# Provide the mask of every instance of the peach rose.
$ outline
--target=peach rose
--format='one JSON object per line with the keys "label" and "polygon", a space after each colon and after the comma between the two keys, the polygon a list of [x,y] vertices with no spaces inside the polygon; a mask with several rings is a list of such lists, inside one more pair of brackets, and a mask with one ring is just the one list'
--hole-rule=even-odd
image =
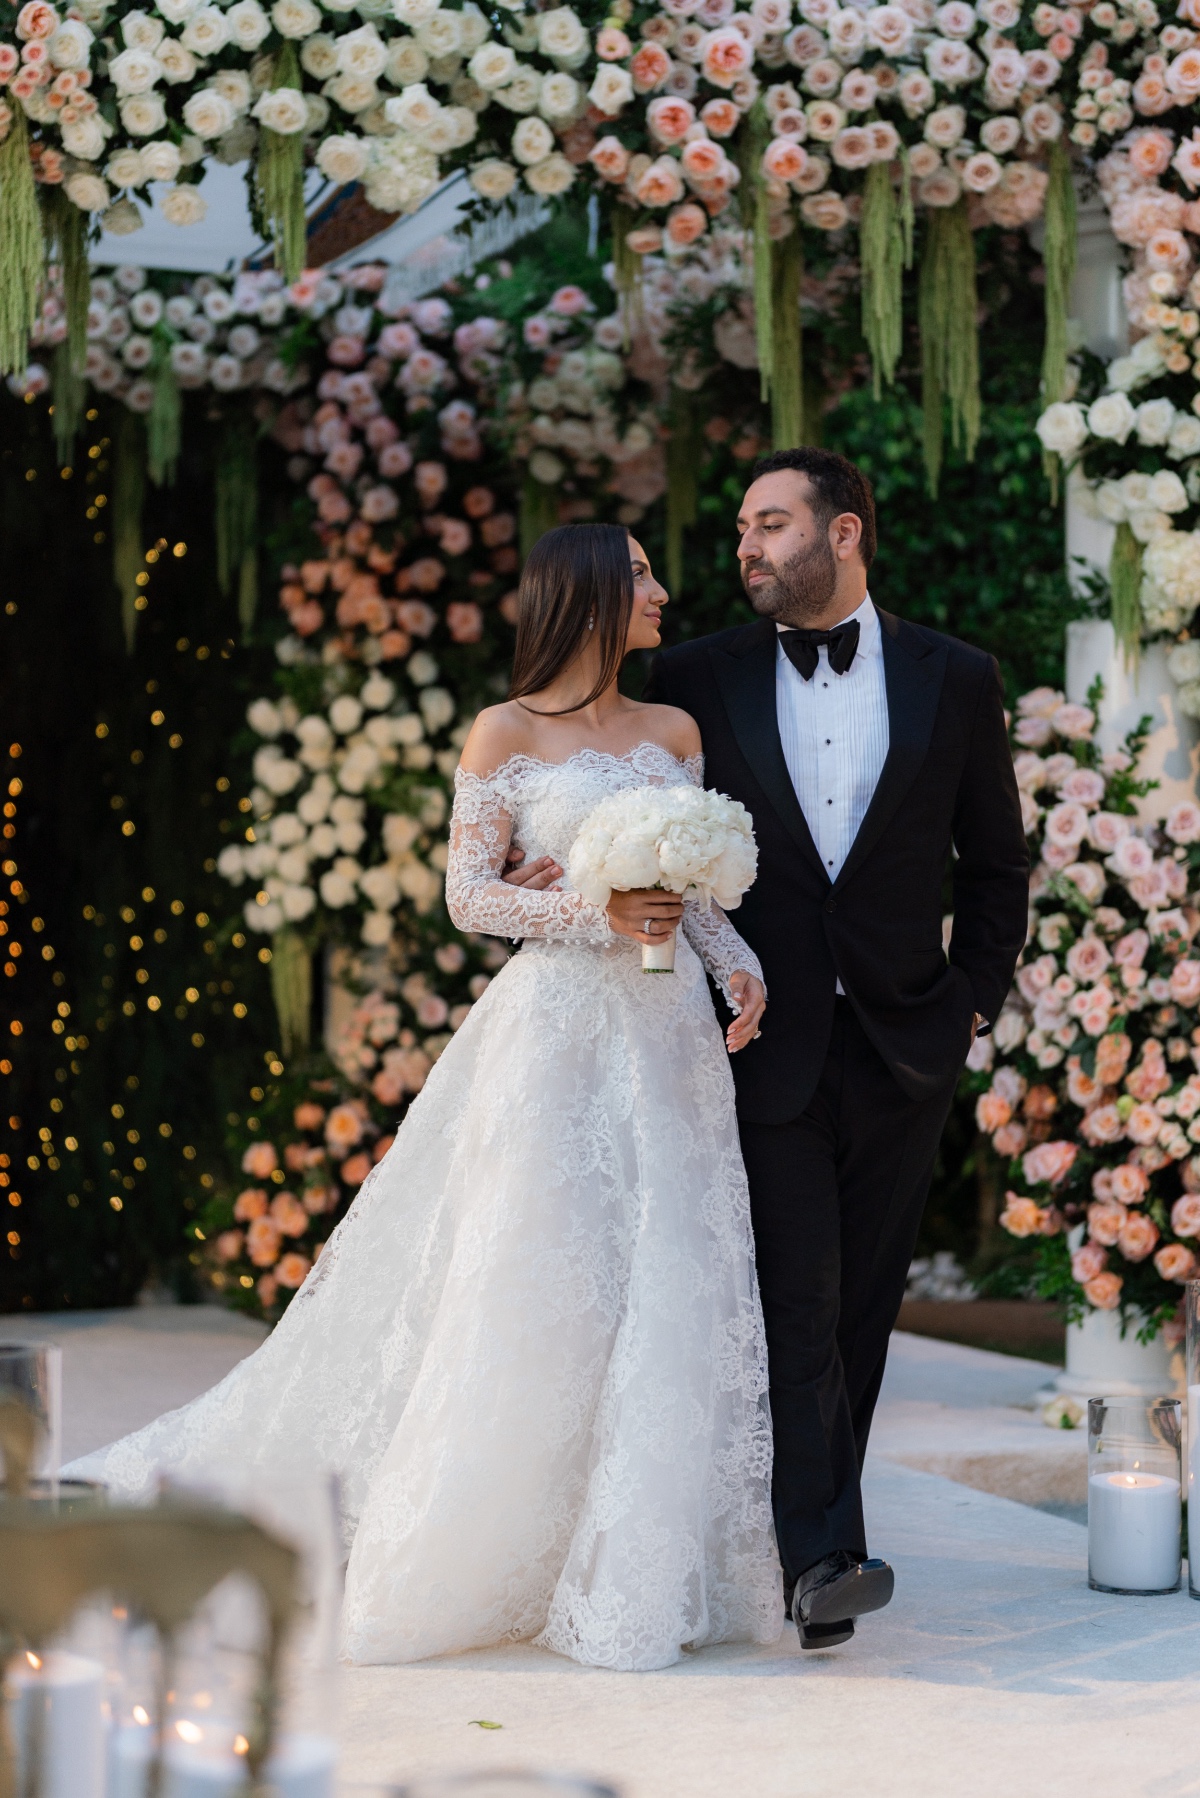
{"label": "peach rose", "polygon": [[348,1158],[343,1164],[341,1170],[341,1176],[346,1185],[360,1186],[371,1170],[371,1163],[369,1155],[363,1151]]}
{"label": "peach rose", "polygon": [[1127,1216],[1118,1236],[1117,1245],[1124,1257],[1131,1262],[1140,1262],[1149,1256],[1159,1241],[1159,1231],[1153,1221],[1143,1213],[1135,1211]]}
{"label": "peach rose", "polygon": [[326,1141],[333,1150],[348,1150],[361,1140],[363,1133],[363,1116],[353,1101],[336,1106],[328,1115],[325,1126]]}
{"label": "peach rose", "polygon": [[1115,1245],[1124,1226],[1128,1214],[1125,1207],[1114,1200],[1094,1201],[1089,1204],[1087,1214],[1089,1236],[1095,1241],[1107,1247]]}
{"label": "peach rose", "polygon": [[269,1310],[274,1304],[277,1296],[278,1283],[273,1275],[264,1275],[257,1281],[256,1290],[260,1301],[264,1308]]}
{"label": "peach rose", "polygon": [[1071,1255],[1071,1268],[1073,1277],[1079,1284],[1083,1285],[1103,1272],[1107,1264],[1107,1252],[1098,1242],[1092,1241],[1084,1244]]}
{"label": "peach rose", "polygon": [[1112,1184],[1112,1168],[1103,1167],[1096,1170],[1092,1177],[1091,1185],[1093,1196],[1100,1200],[1109,1200],[1113,1197]]}
{"label": "peach rose", "polygon": [[278,1167],[278,1158],[274,1146],[268,1142],[257,1142],[249,1145],[245,1151],[242,1160],[242,1170],[259,1179],[267,1178]]}
{"label": "peach rose", "polygon": [[634,193],[639,203],[651,207],[663,207],[672,205],[683,197],[684,187],[679,165],[674,158],[665,156],[655,159],[635,183]]}
{"label": "peach rose", "polygon": [[989,1135],[1008,1123],[1012,1116],[1012,1109],[1009,1103],[993,1089],[981,1095],[977,1100],[975,1111],[976,1122],[979,1129]]}
{"label": "peach rose", "polygon": [[[696,120],[695,106],[689,101],[680,97],[662,96],[650,102],[647,108],[647,123],[652,137],[661,144],[681,143]],[[611,138],[600,142],[616,144],[618,140]],[[590,160],[596,161],[594,151]],[[622,168],[621,179],[625,172]],[[600,169],[602,175],[606,172]]]}
{"label": "peach rose", "polygon": [[266,1213],[269,1201],[265,1190],[257,1188],[245,1189],[236,1199],[234,1206],[234,1216],[240,1222],[250,1222]]}
{"label": "peach rose", "polygon": [[995,1132],[992,1141],[994,1152],[1003,1159],[1014,1159],[1024,1148],[1028,1139],[1028,1133],[1024,1125],[1014,1122],[1003,1126]]}
{"label": "peach rose", "polygon": [[1189,1192],[1174,1202],[1171,1213],[1171,1228],[1178,1237],[1194,1237],[1200,1234],[1200,1194]]}
{"label": "peach rose", "polygon": [[697,138],[686,143],[681,154],[680,165],[689,178],[699,181],[710,181],[720,176],[728,160],[720,145],[707,138]]}
{"label": "peach rose", "polygon": [[1200,961],[1184,957],[1175,965],[1170,977],[1170,997],[1178,1004],[1191,1007],[1200,1002]]}
{"label": "peach rose", "polygon": [[1079,1133],[1089,1145],[1096,1146],[1120,1141],[1124,1134],[1124,1126],[1116,1104],[1105,1104],[1097,1107],[1085,1115],[1079,1126]]}
{"label": "peach rose", "polygon": [[1192,1251],[1181,1243],[1170,1243],[1159,1249],[1154,1256],[1154,1263],[1156,1270],[1163,1279],[1182,1283],[1192,1278],[1196,1268],[1196,1258]]}
{"label": "peach rose", "polygon": [[1026,1152],[1023,1161],[1023,1172],[1025,1180],[1030,1184],[1046,1183],[1058,1186],[1066,1178],[1078,1154],[1077,1144],[1059,1140],[1040,1144]]}
{"label": "peach rose", "polygon": [[278,1258],[281,1246],[281,1233],[275,1221],[268,1216],[258,1216],[251,1224],[247,1234],[246,1246],[250,1260],[256,1267],[272,1267]]}
{"label": "peach rose", "polygon": [[1173,139],[1171,134],[1159,128],[1149,128],[1132,133],[1126,142],[1126,153],[1135,172],[1144,180],[1149,180],[1164,172],[1170,165],[1173,148]]}
{"label": "peach rose", "polygon": [[741,118],[741,111],[733,101],[716,98],[707,102],[700,110],[700,120],[713,138],[723,138],[731,136],[736,130]]}
{"label": "peach rose", "polygon": [[218,1235],[213,1245],[216,1256],[221,1262],[228,1262],[238,1259],[242,1252],[244,1241],[243,1232],[231,1228]]}
{"label": "peach rose", "polygon": [[383,1160],[395,1141],[395,1133],[380,1136],[375,1143],[372,1152],[372,1159],[376,1165]]}
{"label": "peach rose", "polygon": [[1110,1272],[1103,1272],[1085,1283],[1083,1289],[1088,1300],[1096,1309],[1111,1310],[1118,1308],[1123,1281],[1121,1277]]}
{"label": "peach rose", "polygon": [[1067,1095],[1070,1102],[1085,1110],[1096,1103],[1102,1090],[1100,1082],[1085,1073],[1079,1065],[1076,1058],[1072,1057],[1068,1063],[1067,1086]]}
{"label": "peach rose", "polygon": [[306,1255],[293,1251],[282,1256],[275,1268],[275,1275],[279,1285],[291,1289],[297,1289],[302,1285],[310,1270],[311,1263]]}
{"label": "peach rose", "polygon": [[271,1204],[270,1215],[284,1236],[299,1236],[305,1233],[308,1226],[308,1214],[304,1207],[293,1193],[286,1191],[278,1193]]}
{"label": "peach rose", "polygon": [[672,73],[672,60],[662,46],[649,41],[641,45],[628,64],[635,92],[641,94],[649,93],[662,86]]}
{"label": "peach rose", "polygon": [[629,167],[630,153],[615,135],[608,135],[599,139],[588,154],[588,160],[604,180],[616,183],[623,181]]}
{"label": "peach rose", "polygon": [[702,207],[692,202],[675,207],[669,214],[666,223],[666,235],[669,241],[678,247],[685,247],[693,243],[705,233],[708,227],[708,216]]}
{"label": "peach rose", "polygon": [[1133,1108],[1126,1120],[1126,1133],[1133,1142],[1144,1145],[1148,1145],[1156,1140],[1161,1120],[1152,1106],[1148,1104],[1139,1104]]}
{"label": "peach rose", "polygon": [[1050,1118],[1058,1107],[1058,1099],[1052,1088],[1042,1083],[1030,1089],[1024,1098],[1023,1111],[1028,1118],[1043,1121]]}
{"label": "peach rose", "polygon": [[296,1128],[305,1131],[311,1131],[320,1128],[326,1116],[325,1108],[314,1101],[303,1101],[294,1109],[293,1120]]}
{"label": "peach rose", "polygon": [[702,67],[705,78],[714,86],[728,89],[751,68],[753,60],[753,47],[739,31],[727,28],[710,32],[704,44]]}
{"label": "peach rose", "polygon": [[1102,1036],[1097,1045],[1096,1064],[1096,1078],[1101,1085],[1115,1085],[1122,1078],[1132,1051],[1132,1042],[1128,1035],[1115,1031]]}
{"label": "peach rose", "polygon": [[1042,1211],[1036,1201],[1009,1191],[1006,1195],[1006,1204],[999,1220],[1001,1226],[1014,1236],[1022,1238],[1040,1233]]}
{"label": "peach rose", "polygon": [[779,181],[790,182],[800,178],[804,173],[809,160],[808,153],[800,143],[790,137],[776,137],[767,147],[762,156],[762,169],[764,174]]}
{"label": "peach rose", "polygon": [[335,1188],[323,1184],[306,1187],[302,1195],[302,1202],[306,1213],[310,1216],[322,1215],[334,1209],[338,1202],[338,1195]]}
{"label": "peach rose", "polygon": [[1141,1204],[1149,1189],[1149,1177],[1143,1168],[1129,1164],[1124,1164],[1112,1169],[1109,1184],[1109,1191],[1112,1198],[1128,1206]]}

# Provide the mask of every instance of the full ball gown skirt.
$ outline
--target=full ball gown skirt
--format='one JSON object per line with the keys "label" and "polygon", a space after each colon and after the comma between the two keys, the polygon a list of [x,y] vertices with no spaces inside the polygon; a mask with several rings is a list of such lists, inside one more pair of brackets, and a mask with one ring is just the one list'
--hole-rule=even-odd
{"label": "full ball gown skirt", "polygon": [[524,939],[452,1040],[303,1287],[267,1341],[206,1395],[68,1469],[130,1497],[151,1490],[160,1470],[184,1479],[229,1459],[270,1470],[317,1463],[340,1475],[348,1552],[343,1652],[355,1663],[394,1663],[526,1638],[583,1662],[618,1669],[656,1669],[678,1660],[681,1649],[726,1640],[774,1641],[782,1626],[781,1579],[772,1535],[766,1353],[728,1059],[705,980],[759,965],[719,911],[687,910],[674,976],[642,974],[638,944],[611,936],[603,913],[569,890],[527,894],[498,880],[509,841],[564,864],[580,823],[600,799],[619,788],[699,782],[700,770],[647,743],[625,757],[583,750],[561,765],[515,757],[487,778],[458,774],[446,899],[458,927]]}

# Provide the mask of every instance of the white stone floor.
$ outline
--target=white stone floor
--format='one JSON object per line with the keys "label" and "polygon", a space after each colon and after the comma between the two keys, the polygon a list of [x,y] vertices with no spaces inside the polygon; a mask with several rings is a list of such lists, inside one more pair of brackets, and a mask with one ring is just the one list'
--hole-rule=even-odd
{"label": "white stone floor", "polygon": [[[801,1655],[790,1629],[774,1649],[709,1649],[658,1675],[622,1675],[584,1669],[528,1647],[471,1653],[410,1668],[348,1669],[343,1676],[346,1794],[436,1771],[518,1767],[572,1769],[609,1782],[625,1798],[810,1798],[841,1788],[896,1798],[1009,1798],[1013,1795],[1181,1798],[1200,1793],[1200,1752],[1192,1725],[1200,1662],[1200,1609],[1186,1597],[1122,1600],[1088,1591],[1085,1530],[1066,1516],[1085,1500],[1083,1434],[1051,1432],[1027,1406],[1047,1371],[1039,1364],[897,1334],[864,1482],[872,1547],[895,1563],[898,1596],[886,1612],[865,1621],[852,1645],[826,1655]],[[0,1320],[0,1340],[55,1338],[65,1346],[65,1454],[80,1454],[204,1389],[256,1344],[257,1326],[211,1310],[148,1310]]]}

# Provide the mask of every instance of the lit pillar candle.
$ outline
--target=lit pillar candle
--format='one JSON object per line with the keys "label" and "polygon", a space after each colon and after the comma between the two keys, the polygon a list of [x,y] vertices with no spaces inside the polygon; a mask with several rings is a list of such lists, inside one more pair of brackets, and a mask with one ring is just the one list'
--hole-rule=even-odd
{"label": "lit pillar candle", "polygon": [[[197,1740],[179,1735],[180,1724],[176,1723],[164,1756],[163,1798],[223,1798],[240,1790],[246,1777],[245,1757],[224,1746],[206,1744],[197,1725]],[[338,1748],[332,1738],[299,1734],[283,1736],[266,1770],[266,1779],[277,1798],[333,1798]],[[151,1729],[132,1726],[120,1729],[115,1740],[110,1798],[146,1798],[153,1737]]]}
{"label": "lit pillar candle", "polygon": [[20,1654],[10,1666],[7,1680],[10,1724],[22,1772],[21,1789],[25,1789],[28,1760],[40,1764],[41,1776],[35,1787],[40,1798],[103,1798],[105,1760],[104,1671],[99,1662],[74,1654],[53,1652],[40,1657],[31,1653]]}
{"label": "lit pillar candle", "polygon": [[1161,1592],[1176,1587],[1180,1571],[1180,1484],[1174,1479],[1141,1470],[1096,1473],[1089,1477],[1089,1574],[1095,1584],[1128,1592]]}

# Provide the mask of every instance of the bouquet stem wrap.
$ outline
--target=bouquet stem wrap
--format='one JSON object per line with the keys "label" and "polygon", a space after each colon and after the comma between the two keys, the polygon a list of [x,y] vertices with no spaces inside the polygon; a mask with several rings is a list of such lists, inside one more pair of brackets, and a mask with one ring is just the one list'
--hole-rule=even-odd
{"label": "bouquet stem wrap", "polygon": [[669,937],[659,945],[642,945],[642,972],[674,972],[677,936],[677,930],[672,930]]}

